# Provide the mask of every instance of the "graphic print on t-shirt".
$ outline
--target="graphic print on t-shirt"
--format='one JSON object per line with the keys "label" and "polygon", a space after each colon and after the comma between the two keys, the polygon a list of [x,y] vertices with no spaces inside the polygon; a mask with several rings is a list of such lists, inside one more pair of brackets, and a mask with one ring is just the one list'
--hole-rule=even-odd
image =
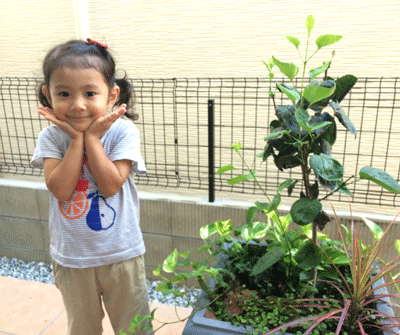
{"label": "graphic print on t-shirt", "polygon": [[59,201],[59,207],[61,212],[67,219],[74,220],[80,218],[87,212],[89,199],[91,199],[90,209],[86,216],[86,222],[89,228],[95,231],[105,230],[109,228],[114,224],[116,216],[116,212],[107,202],[104,196],[100,195],[98,191],[91,193],[87,196],[86,190],[77,190],[74,192],[74,196],[68,201]]}
{"label": "graphic print on t-shirt", "polygon": [[59,201],[59,207],[62,214],[68,219],[73,219],[71,220],[77,219],[84,215],[87,210],[89,201],[87,195],[86,191],[88,188],[89,182],[83,178],[83,173],[79,180],[72,198],[67,201]]}
{"label": "graphic print on t-shirt", "polygon": [[[88,199],[93,198],[91,203],[90,210],[86,216],[86,220],[87,224],[91,229],[96,231],[103,230],[110,228],[115,222],[116,212],[112,207],[108,205],[105,199],[102,195],[99,195],[99,190],[94,193],[89,193]],[[104,202],[105,206],[99,206],[101,202]]]}
{"label": "graphic print on t-shirt", "polygon": [[[87,213],[86,222],[89,228],[95,231],[105,230],[111,227],[115,222],[116,212],[110,205],[108,205],[104,196],[100,195],[98,190],[95,192],[88,195],[86,192],[89,186],[89,181],[83,178],[83,170],[72,197],[69,201],[59,201],[59,208],[61,212],[67,219],[74,220],[80,218],[87,212],[89,201],[89,199],[92,199],[89,212]],[[89,170],[86,156],[83,157],[83,165],[86,165]]]}

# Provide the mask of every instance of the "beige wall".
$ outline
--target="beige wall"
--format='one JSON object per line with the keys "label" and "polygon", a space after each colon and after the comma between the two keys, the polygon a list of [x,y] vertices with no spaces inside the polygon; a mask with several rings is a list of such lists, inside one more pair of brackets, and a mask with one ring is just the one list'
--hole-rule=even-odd
{"label": "beige wall", "polygon": [[[189,1],[88,0],[90,24],[92,38],[107,42],[114,52],[120,68],[125,69],[131,77],[152,78],[193,77],[231,77],[266,76],[262,60],[268,60],[272,54],[281,60],[299,62],[294,48],[285,38],[286,34],[300,38],[304,48],[306,33],[304,26],[305,19],[311,12],[317,22],[312,35],[312,43],[321,34],[329,33],[345,35],[335,47],[337,53],[331,70],[332,75],[352,73],[358,76],[379,76],[390,77],[399,75],[398,60],[400,53],[400,1],[394,0],[380,1],[376,0],[302,1],[263,1],[249,0],[225,1],[221,0]],[[76,37],[73,4],[73,0],[1,0],[0,24],[0,76],[40,76],[40,64],[47,50],[55,44]],[[330,57],[332,48],[323,49],[312,65],[320,65],[322,61]]]}

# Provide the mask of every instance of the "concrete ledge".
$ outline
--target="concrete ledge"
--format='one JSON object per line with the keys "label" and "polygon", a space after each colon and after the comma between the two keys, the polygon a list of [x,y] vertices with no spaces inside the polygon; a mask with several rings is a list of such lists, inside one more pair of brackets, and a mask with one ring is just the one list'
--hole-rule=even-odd
{"label": "concrete ledge", "polygon": [[[145,256],[146,266],[149,278],[153,277],[151,271],[164,261],[166,257],[176,248],[181,252],[200,247],[203,243],[199,235],[199,229],[203,226],[219,220],[231,219],[234,226],[244,222],[247,209],[252,206],[252,202],[227,199],[218,199],[213,203],[209,203],[206,198],[202,197],[146,192],[139,192],[141,211],[141,228],[143,232],[147,251]],[[49,233],[48,228],[49,192],[43,182],[26,181],[7,179],[0,179],[0,256],[15,257],[28,261],[50,261],[49,250]],[[361,217],[367,217],[384,228],[392,221],[394,217],[369,213],[353,212],[354,223],[361,222]],[[348,226],[351,222],[351,213],[344,211],[337,211],[340,222]],[[332,239],[338,239],[336,224],[332,223],[327,225],[323,233],[329,234]],[[360,224],[360,235],[370,236],[368,229],[364,224]],[[396,224],[393,230],[393,236],[398,236],[400,232],[400,225]],[[284,214],[289,211],[289,206],[281,206],[280,211]],[[259,211],[257,220],[261,221],[265,220],[265,215]],[[326,210],[332,218],[334,212]],[[193,254],[194,258],[200,256]],[[390,253],[388,257],[394,257]]]}

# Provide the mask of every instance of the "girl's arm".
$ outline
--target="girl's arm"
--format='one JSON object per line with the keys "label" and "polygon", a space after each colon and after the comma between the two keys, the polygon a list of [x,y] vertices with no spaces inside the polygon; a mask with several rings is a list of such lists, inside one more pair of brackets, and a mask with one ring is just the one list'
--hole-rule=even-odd
{"label": "girl's arm", "polygon": [[100,118],[93,122],[93,123],[85,133],[84,138],[85,149],[91,173],[100,191],[104,197],[109,197],[115,195],[121,188],[127,179],[131,170],[132,165],[132,161],[128,160],[122,160],[112,161],[107,157],[100,139],[101,135],[108,130],[115,121],[126,112],[125,105],[123,105],[114,112],[106,116]]}
{"label": "girl's arm", "polygon": [[46,184],[49,190],[59,201],[68,201],[72,196],[80,177],[82,166],[84,147],[83,132],[80,137],[72,139],[70,144],[62,160],[51,158],[45,158],[43,163],[45,179]]}
{"label": "girl's arm", "polygon": [[39,107],[38,113],[56,125],[70,136],[71,140],[70,144],[62,160],[51,158],[44,158],[43,165],[46,185],[52,194],[60,201],[66,201],[71,198],[78,182],[81,173],[84,150],[84,133],[76,130],[66,122],[58,119],[50,108],[46,107]]}
{"label": "girl's arm", "polygon": [[85,145],[87,158],[91,173],[100,191],[104,197],[109,197],[115,195],[121,188],[127,179],[131,170],[132,165],[132,161],[128,160],[123,160],[111,161],[107,156],[99,139],[89,138],[85,137]]}

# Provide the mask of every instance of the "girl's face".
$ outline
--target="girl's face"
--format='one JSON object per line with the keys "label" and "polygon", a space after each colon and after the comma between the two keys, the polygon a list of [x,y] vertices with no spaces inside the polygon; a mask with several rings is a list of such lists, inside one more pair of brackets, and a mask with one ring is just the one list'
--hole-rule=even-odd
{"label": "girl's face", "polygon": [[78,131],[86,131],[93,122],[99,118],[105,116],[107,110],[113,107],[120,91],[118,86],[110,88],[102,74],[94,68],[73,68],[63,67],[55,70],[51,75],[49,89],[43,86],[43,92],[52,106],[55,116],[59,119],[67,122]]}

